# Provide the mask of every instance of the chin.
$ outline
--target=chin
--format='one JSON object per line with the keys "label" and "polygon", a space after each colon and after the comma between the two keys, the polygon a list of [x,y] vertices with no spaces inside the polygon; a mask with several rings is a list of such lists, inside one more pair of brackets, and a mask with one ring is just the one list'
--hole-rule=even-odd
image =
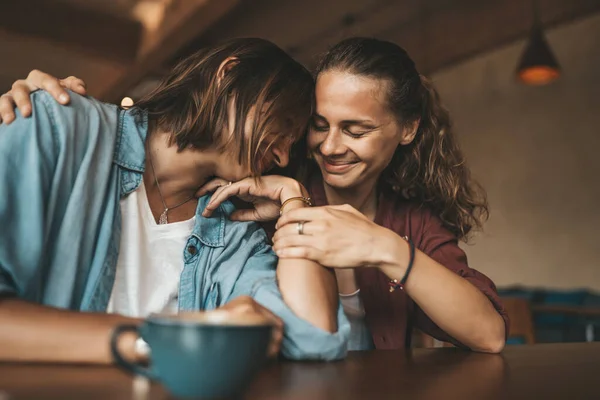
{"label": "chin", "polygon": [[355,174],[346,174],[340,175],[334,174],[330,174],[322,170],[323,181],[329,186],[338,189],[348,189],[356,186],[356,180],[354,176],[349,176]]}

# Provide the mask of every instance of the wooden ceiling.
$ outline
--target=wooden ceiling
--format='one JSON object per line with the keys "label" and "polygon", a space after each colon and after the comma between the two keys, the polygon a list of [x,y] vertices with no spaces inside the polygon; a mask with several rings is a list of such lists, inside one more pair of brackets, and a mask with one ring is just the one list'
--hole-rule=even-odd
{"label": "wooden ceiling", "polygon": [[160,69],[183,47],[230,11],[240,0],[3,0],[0,10],[0,54],[3,60],[0,64],[0,90],[5,91],[15,79],[25,77],[31,69],[36,68],[63,77],[74,75],[86,80],[90,94],[105,100],[116,101],[145,77]]}
{"label": "wooden ceiling", "polygon": [[[526,36],[532,24],[532,1],[525,0],[214,0],[4,0],[0,14],[0,54],[5,62],[0,62],[0,91],[5,91],[15,79],[26,76],[29,70],[36,68],[61,76],[75,75],[87,80],[90,94],[106,100],[116,101],[124,95],[144,91],[161,72],[171,67],[174,61],[202,46],[231,37],[255,36],[272,40],[308,66],[313,66],[317,56],[325,51],[327,47],[345,37],[358,35],[373,36],[393,41],[406,48],[423,72],[429,74],[482,52],[488,51]],[[545,27],[551,27],[600,11],[600,0],[538,0],[539,15]]]}

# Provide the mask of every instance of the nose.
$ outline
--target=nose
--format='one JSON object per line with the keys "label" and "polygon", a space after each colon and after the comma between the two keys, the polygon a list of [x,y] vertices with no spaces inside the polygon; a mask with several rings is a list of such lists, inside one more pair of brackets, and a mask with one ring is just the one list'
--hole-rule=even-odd
{"label": "nose", "polygon": [[285,168],[289,163],[289,158],[290,146],[274,146],[272,150],[273,158],[274,156],[274,161],[277,166],[281,168]]}
{"label": "nose", "polygon": [[331,156],[340,155],[345,153],[345,149],[342,142],[341,132],[337,130],[331,129],[327,134],[327,135],[319,147],[319,150],[321,154],[328,157]]}

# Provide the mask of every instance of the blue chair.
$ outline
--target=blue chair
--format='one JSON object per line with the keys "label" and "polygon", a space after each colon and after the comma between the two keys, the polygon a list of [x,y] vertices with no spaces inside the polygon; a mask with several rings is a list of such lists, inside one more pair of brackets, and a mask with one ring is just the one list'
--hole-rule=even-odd
{"label": "blue chair", "polygon": [[[580,317],[565,315],[554,313],[534,312],[534,320],[538,341],[543,343],[564,342],[580,342],[585,341],[585,325]],[[586,290],[560,291],[553,290],[544,292],[540,303],[546,305],[582,306],[585,299],[589,294]]]}

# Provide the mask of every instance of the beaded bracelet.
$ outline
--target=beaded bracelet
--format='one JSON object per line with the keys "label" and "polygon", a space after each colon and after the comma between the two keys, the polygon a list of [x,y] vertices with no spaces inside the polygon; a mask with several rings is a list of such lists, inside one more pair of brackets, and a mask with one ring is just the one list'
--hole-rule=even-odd
{"label": "beaded bracelet", "polygon": [[405,284],[412,269],[414,263],[415,255],[415,246],[413,242],[406,237],[402,237],[407,241],[409,245],[409,250],[410,256],[408,265],[405,273],[401,280],[393,279],[388,282],[389,288],[389,293],[393,292],[397,289],[403,290]]}

